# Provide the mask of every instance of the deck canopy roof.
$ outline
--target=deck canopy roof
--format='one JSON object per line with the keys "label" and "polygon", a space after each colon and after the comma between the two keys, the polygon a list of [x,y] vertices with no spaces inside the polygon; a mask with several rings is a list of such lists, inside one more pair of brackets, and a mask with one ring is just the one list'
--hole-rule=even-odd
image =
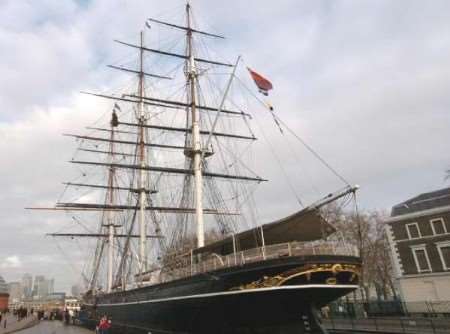
{"label": "deck canopy roof", "polygon": [[235,243],[236,251],[241,251],[262,246],[263,242],[262,235],[266,246],[270,245],[297,241],[304,242],[317,240],[328,236],[336,231],[334,227],[326,221],[318,209],[314,208],[306,208],[282,219],[248,230],[241,232],[205,246],[194,250],[194,254],[213,253],[223,255],[233,253]]}

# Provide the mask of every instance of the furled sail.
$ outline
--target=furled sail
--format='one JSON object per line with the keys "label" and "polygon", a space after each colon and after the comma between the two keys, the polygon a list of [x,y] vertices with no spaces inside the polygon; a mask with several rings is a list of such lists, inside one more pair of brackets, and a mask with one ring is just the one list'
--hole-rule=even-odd
{"label": "furled sail", "polygon": [[336,231],[334,227],[325,220],[318,208],[306,208],[282,219],[259,226],[228,237],[219,241],[210,244],[204,247],[195,250],[194,254],[209,253],[213,253],[223,255],[233,253],[234,249],[237,251],[242,251],[266,245],[278,244],[296,241],[304,241],[304,242],[317,240],[328,236]]}

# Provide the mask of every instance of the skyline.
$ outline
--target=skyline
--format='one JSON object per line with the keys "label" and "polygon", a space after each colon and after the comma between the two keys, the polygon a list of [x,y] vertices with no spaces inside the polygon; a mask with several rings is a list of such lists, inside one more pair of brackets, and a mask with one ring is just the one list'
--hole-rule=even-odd
{"label": "skyline", "polygon": [[[270,79],[275,84],[271,99],[281,118],[285,120],[335,168],[351,182],[360,185],[359,199],[362,208],[372,210],[388,210],[394,205],[420,193],[450,186],[443,178],[450,165],[445,144],[449,140],[450,102],[447,92],[450,82],[450,24],[444,15],[450,8],[446,1],[437,1],[425,6],[420,1],[361,1],[319,1],[313,2],[283,0],[274,5],[269,1],[229,1],[226,6],[197,0],[194,9],[202,24],[213,22],[213,31],[226,35],[236,54],[244,54],[245,61]],[[105,65],[123,56],[113,39],[133,39],[148,17],[177,9],[182,12],[183,1],[166,1],[163,6],[155,1],[46,1],[38,6],[31,1],[1,3],[0,43],[11,51],[0,56],[0,68],[4,74],[0,81],[2,92],[0,99],[5,111],[0,113],[0,152],[7,158],[0,168],[3,178],[0,244],[6,249],[0,262],[0,275],[12,282],[26,268],[39,274],[52,270],[59,289],[66,291],[78,281],[71,279],[75,274],[64,255],[57,254],[60,249],[42,235],[58,229],[57,220],[48,218],[34,219],[35,214],[22,210],[28,206],[53,204],[62,190],[61,182],[69,179],[71,167],[67,163],[76,147],[75,143],[59,135],[70,129],[80,130],[93,122],[111,106],[79,95],[80,90],[101,88],[114,74],[105,69]],[[261,166],[265,175],[276,183],[261,204],[272,203],[262,214],[267,220],[282,216],[296,205],[285,191],[286,185],[271,166]],[[296,165],[291,162],[286,168],[297,177]]]}

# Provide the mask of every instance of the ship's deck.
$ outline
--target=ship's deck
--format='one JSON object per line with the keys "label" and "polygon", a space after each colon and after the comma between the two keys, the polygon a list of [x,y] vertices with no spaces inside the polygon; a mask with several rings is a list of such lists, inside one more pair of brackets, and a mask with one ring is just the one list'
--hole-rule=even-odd
{"label": "ship's deck", "polygon": [[[157,275],[160,283],[193,276],[218,270],[252,263],[281,258],[292,257],[316,255],[325,255],[344,256],[359,257],[358,250],[353,246],[340,241],[320,240],[310,242],[291,242],[259,247],[242,251],[238,251],[225,255],[221,255],[213,253],[207,255],[203,254],[203,260],[199,260],[200,257],[195,256],[193,250],[187,255],[178,257],[174,259],[172,269],[168,270],[155,269],[146,273],[145,279],[151,282],[155,282]],[[172,267],[169,263],[168,268]]]}

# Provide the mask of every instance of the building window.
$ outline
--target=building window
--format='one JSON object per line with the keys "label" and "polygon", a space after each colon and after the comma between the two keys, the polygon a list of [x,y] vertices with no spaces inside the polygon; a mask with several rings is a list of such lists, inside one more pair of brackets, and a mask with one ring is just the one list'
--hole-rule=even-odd
{"label": "building window", "polygon": [[447,233],[447,232],[444,220],[441,218],[437,218],[439,219],[434,219],[430,220],[431,227],[434,235],[438,235]]}
{"label": "building window", "polygon": [[446,241],[448,242],[444,242],[436,243],[437,249],[438,249],[442,264],[444,270],[450,270],[450,242]]}
{"label": "building window", "polygon": [[417,270],[419,273],[428,272],[432,272],[431,267],[428,255],[426,250],[426,246],[424,245],[419,245],[415,246],[411,246],[412,251],[414,259],[416,264]]}
{"label": "building window", "polygon": [[416,239],[421,237],[420,231],[419,227],[417,223],[413,223],[409,224],[406,224],[406,228],[408,237],[410,239]]}

